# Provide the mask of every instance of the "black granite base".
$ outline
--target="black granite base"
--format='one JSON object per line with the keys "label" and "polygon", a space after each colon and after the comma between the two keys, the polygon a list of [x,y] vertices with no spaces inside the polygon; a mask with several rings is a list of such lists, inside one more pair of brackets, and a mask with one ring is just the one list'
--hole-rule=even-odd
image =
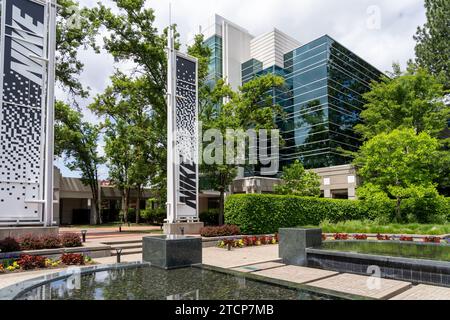
{"label": "black granite base", "polygon": [[366,275],[373,275],[367,271],[370,266],[376,266],[380,268],[382,278],[386,278],[411,282],[443,286],[450,287],[450,262],[436,261],[395,257],[371,255],[348,252],[336,252],[317,249],[307,249],[307,263],[308,267],[318,268],[340,272],[345,272]]}
{"label": "black granite base", "polygon": [[152,266],[165,269],[173,269],[187,267],[196,264],[202,264],[202,239],[199,237],[195,237],[171,235],[165,236],[151,236],[143,238],[143,261],[151,263]]}

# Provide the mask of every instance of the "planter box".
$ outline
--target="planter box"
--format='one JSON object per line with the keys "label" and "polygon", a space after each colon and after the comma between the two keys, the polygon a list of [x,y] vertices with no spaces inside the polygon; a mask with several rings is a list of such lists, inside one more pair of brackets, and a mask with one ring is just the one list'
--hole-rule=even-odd
{"label": "planter box", "polygon": [[151,263],[152,266],[158,267],[164,269],[171,269],[187,267],[196,264],[202,264],[202,239],[199,237],[179,236],[175,235],[169,235],[167,236],[151,236],[143,238],[143,261]]}

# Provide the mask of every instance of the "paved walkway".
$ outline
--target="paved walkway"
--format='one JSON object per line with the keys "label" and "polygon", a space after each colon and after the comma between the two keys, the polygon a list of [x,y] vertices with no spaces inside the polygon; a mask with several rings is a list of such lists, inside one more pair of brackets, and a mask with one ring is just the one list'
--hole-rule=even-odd
{"label": "paved walkway", "polygon": [[420,284],[390,299],[393,300],[450,300],[450,288],[440,287],[433,286]]}

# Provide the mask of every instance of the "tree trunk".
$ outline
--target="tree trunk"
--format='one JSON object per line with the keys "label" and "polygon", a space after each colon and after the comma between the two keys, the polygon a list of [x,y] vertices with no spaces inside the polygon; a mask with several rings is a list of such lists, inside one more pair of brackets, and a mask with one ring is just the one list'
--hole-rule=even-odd
{"label": "tree trunk", "polygon": [[137,189],[136,207],[136,224],[139,224],[140,222],[140,209],[141,191],[141,186],[138,186]]}
{"label": "tree trunk", "polygon": [[399,198],[397,198],[396,207],[396,219],[398,223],[401,223],[402,222],[401,211],[400,204],[401,206],[401,199]]}
{"label": "tree trunk", "polygon": [[122,205],[123,221],[124,223],[128,223],[128,218],[129,200],[129,189],[125,189],[123,192],[122,201]]}
{"label": "tree trunk", "polygon": [[224,225],[224,194],[225,194],[224,190],[220,190],[219,210],[219,224],[220,226]]}

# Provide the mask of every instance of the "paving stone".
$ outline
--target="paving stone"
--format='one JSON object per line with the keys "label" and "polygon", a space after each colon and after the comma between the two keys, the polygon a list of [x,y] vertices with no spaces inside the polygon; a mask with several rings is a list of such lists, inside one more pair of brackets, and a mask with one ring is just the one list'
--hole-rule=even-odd
{"label": "paving stone", "polygon": [[420,284],[390,299],[393,300],[450,300],[450,288],[444,287],[440,287]]}
{"label": "paving stone", "polygon": [[269,262],[265,263],[257,264],[245,266],[231,269],[234,271],[237,271],[247,273],[249,273],[263,270],[276,268],[279,267],[285,266],[286,265],[282,263],[272,262]]}
{"label": "paving stone", "polygon": [[[320,288],[357,295],[377,299],[388,299],[405,291],[411,287],[411,283],[402,281],[392,280],[352,274],[341,274],[336,276],[318,281],[310,283],[308,285]],[[379,286],[374,280],[379,281]]]}
{"label": "paving stone", "polygon": [[338,274],[337,272],[323,270],[297,266],[288,265],[288,266],[281,267],[273,269],[264,270],[256,272],[254,274],[270,278],[282,280],[300,284],[302,284],[332,276]]}

